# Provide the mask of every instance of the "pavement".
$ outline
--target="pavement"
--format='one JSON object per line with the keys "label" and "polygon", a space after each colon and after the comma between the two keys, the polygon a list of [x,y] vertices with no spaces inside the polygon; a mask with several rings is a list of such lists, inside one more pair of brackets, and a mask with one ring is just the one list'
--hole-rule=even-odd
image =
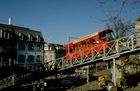
{"label": "pavement", "polygon": [[[72,88],[65,91],[101,91],[99,90],[98,89],[98,85],[97,81],[93,81],[91,82],[90,82],[81,86]],[[109,91],[140,91],[140,83],[135,87],[125,88],[123,89],[115,87],[111,87],[113,88]],[[101,90],[104,91],[108,91],[106,90]]]}
{"label": "pavement", "polygon": [[140,83],[137,83],[139,84],[135,87],[126,88],[124,91],[140,91]]}
{"label": "pavement", "polygon": [[[98,88],[98,82],[96,81],[92,81],[88,83],[77,87],[74,87],[70,89],[66,90],[67,91],[99,91]],[[113,88],[109,91],[140,91],[140,83],[138,83],[136,87],[129,87],[129,88],[127,87],[123,88],[123,89],[115,87],[111,87]],[[95,73],[98,75],[106,73],[105,74],[105,75],[107,79],[111,79],[111,78],[107,76],[110,74],[110,70],[106,70],[108,71],[102,71],[98,73]],[[105,90],[101,90],[104,91],[105,91]],[[107,91],[108,90],[106,90],[106,91]]]}
{"label": "pavement", "polygon": [[90,82],[81,86],[76,87],[66,90],[69,91],[97,91],[98,87],[98,85],[97,81],[94,81]]}

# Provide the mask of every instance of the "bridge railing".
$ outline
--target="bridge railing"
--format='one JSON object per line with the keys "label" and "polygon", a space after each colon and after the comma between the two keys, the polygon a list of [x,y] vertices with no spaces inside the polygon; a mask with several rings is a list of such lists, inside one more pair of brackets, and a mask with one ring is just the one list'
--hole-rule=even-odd
{"label": "bridge railing", "polygon": [[10,76],[0,80],[0,90],[7,87],[15,85],[15,75],[12,75]]}
{"label": "bridge railing", "polygon": [[[88,48],[88,46],[86,52],[87,52],[91,53],[88,55],[87,56],[83,50],[79,50],[79,52],[81,56],[80,58],[76,59],[72,59],[72,56],[74,55],[70,55],[70,62],[68,62],[65,58],[65,57],[60,58],[55,61],[58,62],[57,65],[58,63],[57,68],[59,68],[61,71],[61,69],[65,69],[78,65],[86,63],[92,61],[105,60],[103,59],[108,58],[112,56],[117,55],[117,56],[122,54],[138,50],[140,50],[140,32],[137,32],[130,36],[126,36],[115,40],[109,42],[109,43],[96,46]],[[101,48],[97,50],[96,48]],[[106,47],[107,46],[109,47]]]}

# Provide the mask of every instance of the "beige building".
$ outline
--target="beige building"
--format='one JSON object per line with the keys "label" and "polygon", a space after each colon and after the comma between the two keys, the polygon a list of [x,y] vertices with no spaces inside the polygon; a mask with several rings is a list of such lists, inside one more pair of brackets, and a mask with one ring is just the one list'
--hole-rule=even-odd
{"label": "beige building", "polygon": [[140,31],[140,15],[139,18],[136,20],[135,27],[137,31]]}
{"label": "beige building", "polygon": [[56,63],[56,59],[64,56],[65,54],[65,49],[63,45],[50,43],[45,43],[44,46],[44,63],[46,63],[49,69],[54,69],[57,62]]}

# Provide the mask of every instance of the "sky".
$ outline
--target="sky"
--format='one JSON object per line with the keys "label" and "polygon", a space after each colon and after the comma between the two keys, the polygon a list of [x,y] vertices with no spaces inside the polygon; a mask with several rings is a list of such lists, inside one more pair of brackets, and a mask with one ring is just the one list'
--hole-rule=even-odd
{"label": "sky", "polygon": [[[33,30],[39,31],[41,32],[43,36],[45,41],[49,43],[64,44],[68,43],[68,38],[70,35],[70,41],[72,41],[76,39],[101,30],[106,28],[105,27],[107,26],[108,18],[118,13],[120,10],[122,4],[121,4],[123,0],[1,0],[0,3],[0,23],[4,24],[8,24],[8,18],[12,16],[12,24],[16,26],[19,26],[29,28]],[[131,2],[129,2],[124,5],[125,6],[121,11],[121,16],[122,16],[124,20],[131,20],[133,23],[139,15],[140,17],[140,5],[136,3],[132,4],[131,0],[127,0]]]}

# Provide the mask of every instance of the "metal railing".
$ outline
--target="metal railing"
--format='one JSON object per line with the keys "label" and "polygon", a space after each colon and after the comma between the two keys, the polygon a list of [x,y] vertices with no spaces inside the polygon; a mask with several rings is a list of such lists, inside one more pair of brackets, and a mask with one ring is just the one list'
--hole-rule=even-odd
{"label": "metal railing", "polygon": [[[81,56],[81,58],[75,59],[77,60],[72,59],[72,55],[70,55],[71,57],[70,62],[67,61],[65,57],[60,58],[56,60],[58,69],[59,69],[59,71],[67,69],[73,67],[78,66],[89,63],[100,60],[107,60],[111,59],[115,57],[119,57],[120,55],[132,52],[139,50],[140,50],[140,33],[138,33],[140,32],[136,33],[130,36],[126,36],[115,40],[111,41],[107,44],[103,44],[101,45],[90,48],[87,48],[88,50],[91,54],[83,57],[83,55],[85,55],[83,51],[81,50],[79,50],[79,52]],[[97,52],[96,49],[97,47],[100,48]],[[108,45],[108,48],[104,47],[107,45]]]}
{"label": "metal railing", "polygon": [[10,86],[15,85],[15,75],[12,75],[10,76],[0,80],[0,89],[2,89]]}

